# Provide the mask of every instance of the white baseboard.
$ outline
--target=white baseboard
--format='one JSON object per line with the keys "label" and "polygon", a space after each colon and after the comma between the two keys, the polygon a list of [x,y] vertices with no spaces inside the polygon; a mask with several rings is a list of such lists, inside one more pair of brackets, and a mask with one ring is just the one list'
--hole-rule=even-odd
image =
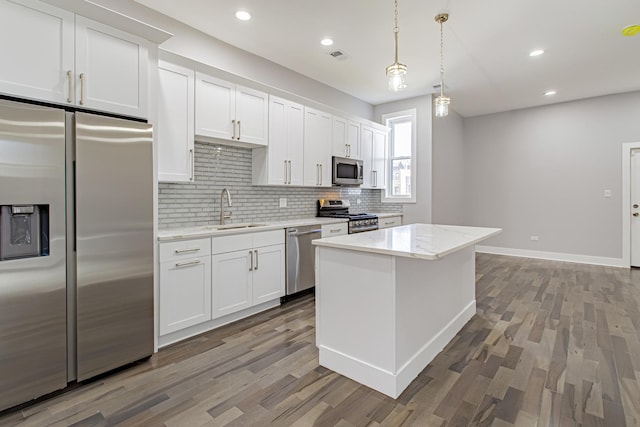
{"label": "white baseboard", "polygon": [[591,256],[585,255],[542,251],[519,249],[488,246],[480,245],[476,245],[476,252],[510,256],[559,261],[576,263],[628,268],[624,263],[622,258],[615,258]]}
{"label": "white baseboard", "polygon": [[389,396],[396,399],[420,373],[455,336],[473,316],[476,312],[476,304],[475,299],[459,313],[428,342],[417,351],[406,364],[401,367],[396,374],[323,345],[319,345],[319,364]]}

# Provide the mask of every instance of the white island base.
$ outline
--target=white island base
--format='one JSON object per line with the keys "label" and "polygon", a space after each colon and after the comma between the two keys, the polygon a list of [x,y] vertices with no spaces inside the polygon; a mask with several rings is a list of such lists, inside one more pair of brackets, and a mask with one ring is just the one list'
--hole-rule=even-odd
{"label": "white island base", "polygon": [[[412,224],[373,232],[316,240],[316,342],[319,348],[319,364],[394,398],[398,397],[403,391],[475,314],[475,242],[499,233],[499,229]],[[461,230],[469,232],[461,235]]]}

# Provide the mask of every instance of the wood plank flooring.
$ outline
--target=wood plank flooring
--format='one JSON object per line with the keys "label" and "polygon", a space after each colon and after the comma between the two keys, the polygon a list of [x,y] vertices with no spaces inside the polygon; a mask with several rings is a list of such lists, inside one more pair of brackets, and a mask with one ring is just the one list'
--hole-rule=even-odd
{"label": "wood plank flooring", "polygon": [[320,426],[640,426],[640,271],[481,254],[477,256],[477,314],[396,401],[317,365],[314,323],[314,301],[312,295],[162,350],[148,361],[23,409],[0,415],[1,426]]}

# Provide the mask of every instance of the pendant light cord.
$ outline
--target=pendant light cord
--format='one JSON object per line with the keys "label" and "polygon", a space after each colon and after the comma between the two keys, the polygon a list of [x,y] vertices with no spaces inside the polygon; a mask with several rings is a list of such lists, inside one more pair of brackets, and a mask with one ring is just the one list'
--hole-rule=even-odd
{"label": "pendant light cord", "polygon": [[398,0],[395,0],[395,5],[394,26],[394,41],[395,59],[394,63],[398,63],[398,35],[399,31],[398,24]]}
{"label": "pendant light cord", "polygon": [[443,48],[444,50],[443,43],[443,23],[441,20],[440,25],[440,69],[441,91],[441,95],[443,98],[444,94],[444,90],[443,92],[444,86],[444,68],[443,61],[444,63]]}

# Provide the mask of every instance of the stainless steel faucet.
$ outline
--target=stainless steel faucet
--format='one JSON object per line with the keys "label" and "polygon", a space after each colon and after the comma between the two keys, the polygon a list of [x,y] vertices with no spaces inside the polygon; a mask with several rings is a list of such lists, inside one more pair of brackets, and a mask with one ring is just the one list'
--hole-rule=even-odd
{"label": "stainless steel faucet", "polygon": [[226,191],[228,206],[230,207],[232,206],[232,202],[230,193],[228,189],[224,188],[221,193],[220,204],[220,225],[224,225],[224,223],[225,219],[229,219],[231,218],[231,214],[227,215],[225,215],[224,210],[224,196]]}

